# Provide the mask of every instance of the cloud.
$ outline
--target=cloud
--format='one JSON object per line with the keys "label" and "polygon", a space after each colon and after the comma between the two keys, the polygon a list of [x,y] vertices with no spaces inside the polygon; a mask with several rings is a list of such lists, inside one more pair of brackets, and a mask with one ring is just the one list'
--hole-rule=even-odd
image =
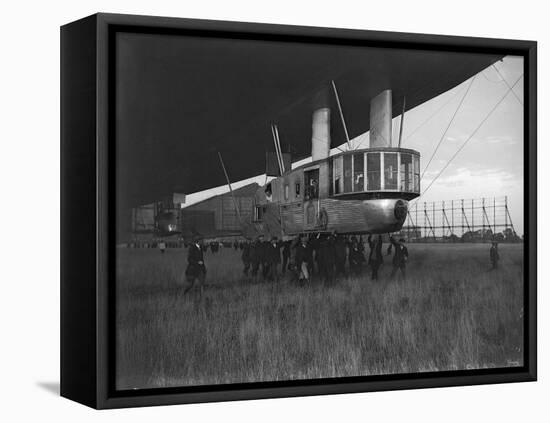
{"label": "cloud", "polygon": [[[426,193],[425,197],[435,200],[462,198],[489,197],[499,197],[509,195],[512,193],[523,192],[523,178],[518,178],[516,174],[504,168],[499,168],[471,169],[463,167],[453,167],[451,164],[446,173],[437,179]],[[438,172],[427,172],[422,182],[422,188],[425,189],[430,185]]]}

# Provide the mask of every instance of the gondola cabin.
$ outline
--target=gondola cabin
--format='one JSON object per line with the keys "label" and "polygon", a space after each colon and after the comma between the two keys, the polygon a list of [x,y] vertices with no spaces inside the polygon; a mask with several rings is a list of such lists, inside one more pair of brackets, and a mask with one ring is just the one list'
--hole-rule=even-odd
{"label": "gondola cabin", "polygon": [[267,237],[275,236],[284,238],[302,233],[330,232],[335,231],[342,234],[379,234],[399,231],[405,222],[408,210],[408,202],[420,195],[420,154],[416,150],[391,146],[391,91],[387,90],[371,101],[370,147],[346,151],[330,156],[330,108],[322,107],[314,110],[312,128],[312,162],[284,172],[256,191],[253,215],[253,224],[256,231]]}

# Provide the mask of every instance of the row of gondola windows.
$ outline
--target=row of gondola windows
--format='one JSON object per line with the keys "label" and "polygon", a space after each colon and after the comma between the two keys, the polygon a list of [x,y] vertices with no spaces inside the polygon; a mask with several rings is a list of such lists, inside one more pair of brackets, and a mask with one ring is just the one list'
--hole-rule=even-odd
{"label": "row of gondola windows", "polygon": [[419,157],[410,153],[386,152],[367,153],[347,154],[334,158],[332,162],[333,187],[333,193],[337,194],[354,192],[390,190],[405,192],[420,192]]}

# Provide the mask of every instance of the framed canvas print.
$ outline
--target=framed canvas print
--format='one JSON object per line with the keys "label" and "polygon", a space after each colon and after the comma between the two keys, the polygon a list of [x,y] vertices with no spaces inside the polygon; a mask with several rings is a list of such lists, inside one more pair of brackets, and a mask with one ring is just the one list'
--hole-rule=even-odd
{"label": "framed canvas print", "polygon": [[61,317],[61,395],[96,408],[104,408],[418,388],[536,380],[536,42],[102,14],[97,14],[61,27],[61,208],[62,236]]}

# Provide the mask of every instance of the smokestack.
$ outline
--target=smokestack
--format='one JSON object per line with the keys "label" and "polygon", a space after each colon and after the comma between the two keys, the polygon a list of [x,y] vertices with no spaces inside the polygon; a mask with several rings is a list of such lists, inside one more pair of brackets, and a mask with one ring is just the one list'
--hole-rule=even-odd
{"label": "smokestack", "polygon": [[370,131],[369,135],[370,141],[370,147],[391,147],[392,127],[392,91],[388,89],[383,91],[371,100],[370,109]]}
{"label": "smokestack", "polygon": [[330,123],[330,111],[328,94],[327,90],[324,90],[318,94],[313,104],[314,111],[312,117],[312,137],[311,141],[312,145],[311,153],[313,162],[314,161],[329,157],[331,144]]}

